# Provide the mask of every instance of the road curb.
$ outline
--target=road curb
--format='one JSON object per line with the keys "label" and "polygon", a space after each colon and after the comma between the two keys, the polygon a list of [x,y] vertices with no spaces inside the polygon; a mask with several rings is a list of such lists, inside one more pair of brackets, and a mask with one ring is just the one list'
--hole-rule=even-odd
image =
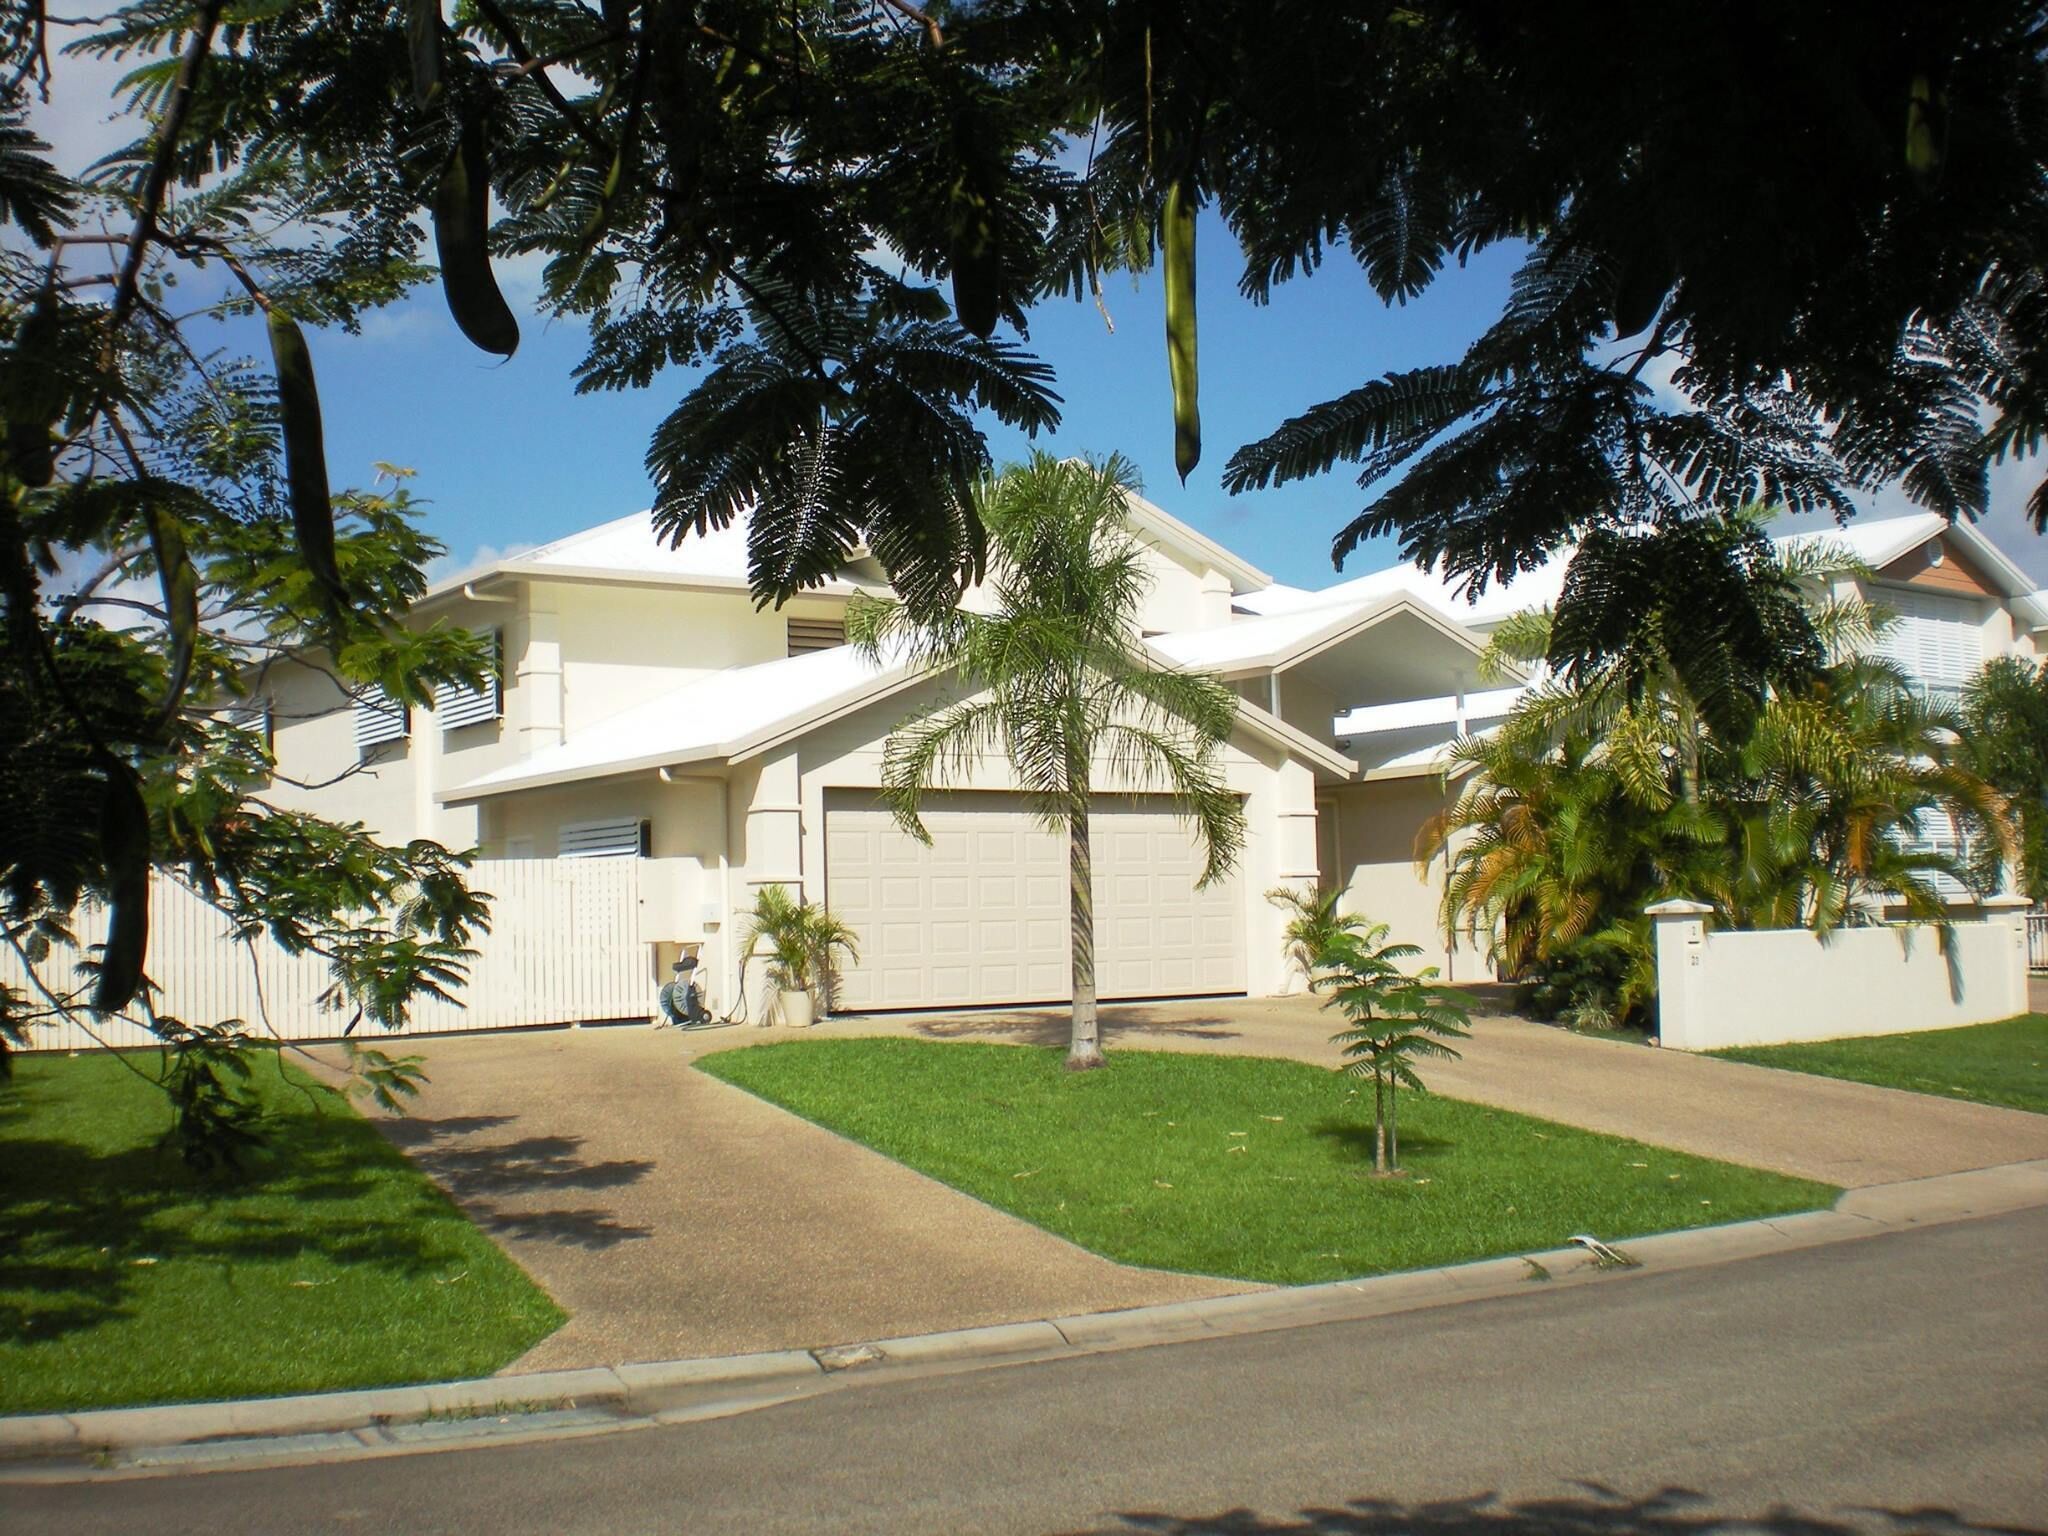
{"label": "road curb", "polygon": [[798,1350],[644,1363],[303,1396],[0,1418],[0,1464],[107,1458],[142,1451],[378,1431],[407,1426],[536,1415],[563,1410],[599,1410],[623,1424],[800,1393],[850,1378],[1036,1361],[1372,1317],[1534,1291],[1535,1286],[1600,1282],[1619,1275],[1670,1272],[2048,1205],[2048,1159],[1846,1191],[1831,1209],[1626,1240],[1619,1265],[1578,1247],[1359,1280],[1260,1291],[1152,1306]]}

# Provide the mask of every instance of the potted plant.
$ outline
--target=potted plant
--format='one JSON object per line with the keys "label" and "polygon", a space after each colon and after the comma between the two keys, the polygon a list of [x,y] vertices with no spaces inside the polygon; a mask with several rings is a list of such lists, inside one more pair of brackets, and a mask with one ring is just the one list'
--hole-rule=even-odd
{"label": "potted plant", "polygon": [[812,1025],[819,993],[829,1005],[840,958],[858,959],[856,936],[847,925],[816,904],[793,897],[785,886],[772,885],[761,888],[749,919],[744,958],[748,961],[765,952],[767,982],[776,991],[775,1012],[788,1027],[803,1028]]}

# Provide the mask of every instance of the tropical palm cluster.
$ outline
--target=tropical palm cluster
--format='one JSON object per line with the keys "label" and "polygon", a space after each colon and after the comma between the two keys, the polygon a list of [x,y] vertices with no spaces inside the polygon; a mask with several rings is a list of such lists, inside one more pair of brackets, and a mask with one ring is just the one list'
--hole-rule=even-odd
{"label": "tropical palm cluster", "polygon": [[[1772,547],[1753,512],[1690,526],[1670,550],[1708,574],[1659,584],[1661,534],[1642,535],[1631,549],[1583,551],[1555,612],[1528,613],[1495,633],[1490,665],[1542,663],[1548,670],[1497,731],[1454,743],[1448,771],[1469,777],[1464,793],[1422,831],[1417,858],[1446,858],[1442,915],[1447,929],[1489,934],[1500,973],[1526,981],[1533,1009],[1585,1025],[1641,1022],[1656,992],[1655,952],[1644,907],[1676,896],[1710,903],[1720,927],[1833,929],[1894,915],[1945,923],[1944,881],[1990,887],[2014,843],[2006,796],[1971,766],[1959,711],[1917,689],[1899,668],[1870,649],[1888,617],[1855,595],[1836,595],[1836,578],[1859,573],[1824,541]],[[1616,606],[1594,573],[1604,565],[1636,581],[1635,622],[1611,648],[1590,643],[1578,605]],[[1980,858],[1938,850],[1916,835],[1924,817],[1950,817]]]}

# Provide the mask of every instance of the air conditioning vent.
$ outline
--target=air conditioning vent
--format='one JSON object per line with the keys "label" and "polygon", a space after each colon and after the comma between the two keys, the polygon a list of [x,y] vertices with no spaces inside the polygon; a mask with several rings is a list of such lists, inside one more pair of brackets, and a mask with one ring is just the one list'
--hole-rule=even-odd
{"label": "air conditioning vent", "polygon": [[373,689],[356,700],[354,707],[354,736],[359,755],[367,758],[383,745],[404,741],[409,733],[409,711],[405,705],[380,689]]}
{"label": "air conditioning vent", "polygon": [[502,669],[496,658],[501,648],[501,634],[493,630],[490,634],[494,656],[494,674],[482,687],[472,688],[455,684],[438,684],[435,695],[435,712],[444,731],[495,721],[502,717]]}
{"label": "air conditioning vent", "polygon": [[652,826],[648,821],[629,818],[564,824],[558,828],[557,850],[559,858],[647,857]]}
{"label": "air conditioning vent", "polygon": [[787,655],[794,656],[839,647],[846,643],[844,621],[839,619],[792,618],[787,619]]}

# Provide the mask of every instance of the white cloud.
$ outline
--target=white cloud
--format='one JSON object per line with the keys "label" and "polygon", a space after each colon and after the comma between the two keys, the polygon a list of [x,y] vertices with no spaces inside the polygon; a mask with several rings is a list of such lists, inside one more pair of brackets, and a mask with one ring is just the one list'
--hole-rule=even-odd
{"label": "white cloud", "polygon": [[49,102],[31,99],[30,126],[53,146],[58,168],[75,175],[105,155],[139,138],[147,127],[137,118],[124,114],[118,86],[121,79],[147,60],[133,56],[123,59],[78,56],[60,50],[99,29],[54,25],[50,28],[52,76]]}
{"label": "white cloud", "polygon": [[494,564],[526,553],[540,546],[531,541],[504,545],[479,545],[466,557],[459,557],[452,551],[429,563],[425,571],[429,582],[435,584],[485,569]]}

